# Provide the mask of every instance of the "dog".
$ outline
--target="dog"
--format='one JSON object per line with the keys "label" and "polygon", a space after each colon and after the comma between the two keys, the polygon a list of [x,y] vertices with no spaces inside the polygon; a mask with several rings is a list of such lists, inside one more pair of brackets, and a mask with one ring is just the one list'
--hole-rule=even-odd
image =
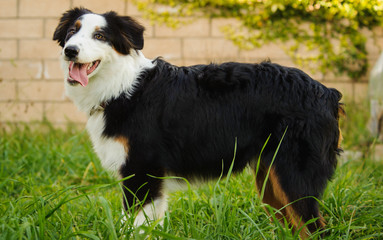
{"label": "dog", "polygon": [[237,172],[250,165],[256,173],[256,187],[263,197],[262,201],[279,210],[276,215],[280,221],[287,220],[295,230],[302,228],[305,236],[324,228],[325,223],[319,211],[318,201],[335,170],[340,152],[341,133],[339,127],[339,116],[343,111],[340,92],[335,89],[328,88],[316,81],[299,69],[281,66],[267,61],[255,64],[231,62],[183,67],[174,66],[161,58],[147,59],[141,52],[144,46],[144,27],[131,17],[119,15],[112,11],[100,15],[84,8],[74,8],[63,14],[52,38],[62,47],[61,64],[64,74],[66,94],[80,110],[87,114],[88,119],[86,127],[96,152],[104,168],[117,173],[122,179],[124,209],[136,208],[138,213],[134,221],[135,227],[144,224],[146,218],[152,220],[162,218],[167,207],[166,193],[182,181],[167,176],[182,177],[191,182],[213,179],[232,171]]}

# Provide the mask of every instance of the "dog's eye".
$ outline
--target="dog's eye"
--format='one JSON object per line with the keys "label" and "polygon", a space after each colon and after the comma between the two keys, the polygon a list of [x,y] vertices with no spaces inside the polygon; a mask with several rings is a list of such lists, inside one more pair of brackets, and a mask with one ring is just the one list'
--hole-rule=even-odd
{"label": "dog's eye", "polygon": [[105,41],[106,39],[104,35],[100,33],[95,33],[94,36],[94,38],[98,40]]}
{"label": "dog's eye", "polygon": [[68,41],[70,37],[71,38],[76,32],[76,29],[72,28],[73,29],[69,29],[66,36],[65,41]]}
{"label": "dog's eye", "polygon": [[67,34],[70,35],[72,35],[76,33],[76,30],[74,29],[69,29]]}

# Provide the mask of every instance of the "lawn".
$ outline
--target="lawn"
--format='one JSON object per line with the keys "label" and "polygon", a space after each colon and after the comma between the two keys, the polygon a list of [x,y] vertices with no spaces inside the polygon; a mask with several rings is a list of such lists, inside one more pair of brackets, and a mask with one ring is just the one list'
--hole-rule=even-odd
{"label": "lawn", "polygon": [[[0,131],[0,239],[194,239],[300,239],[291,230],[280,224],[271,221],[257,195],[255,188],[255,182],[250,170],[246,170],[241,174],[216,181],[201,187],[169,194],[169,209],[162,225],[155,222],[149,226],[138,229],[130,228],[132,220],[122,224],[121,188],[117,180],[104,171],[92,149],[87,133],[81,128],[71,125],[65,130],[57,129],[45,123],[31,128],[26,125],[13,126],[7,125],[8,131]],[[327,222],[326,239],[383,239],[383,161],[373,161],[370,152],[375,140],[369,136],[365,127],[367,120],[366,106],[348,105],[346,109],[349,116],[341,121],[345,140],[343,145],[346,150],[359,151],[363,153],[361,157],[345,159],[339,164],[334,179],[329,184],[323,198],[320,202],[322,214]],[[319,234],[314,234],[311,239],[319,239]]]}

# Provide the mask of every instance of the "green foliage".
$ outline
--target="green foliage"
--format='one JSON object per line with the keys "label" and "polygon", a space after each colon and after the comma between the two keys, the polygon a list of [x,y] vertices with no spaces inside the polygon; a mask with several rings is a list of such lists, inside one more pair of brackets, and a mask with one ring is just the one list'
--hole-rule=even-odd
{"label": "green foliage", "polygon": [[312,0],[206,0],[199,1],[180,0],[144,0],[135,2],[146,17],[154,21],[174,26],[178,25],[182,21],[179,17],[213,17],[236,18],[241,22],[241,27],[225,27],[223,30],[234,43],[243,48],[248,49],[261,46],[272,42],[281,41],[287,44],[285,50],[299,65],[315,65],[314,69],[319,70],[324,73],[331,72],[338,74],[347,74],[355,80],[366,74],[368,66],[366,44],[366,37],[361,30],[383,27],[383,0],[335,0],[331,1],[323,0],[318,1]]}
{"label": "green foliage", "polygon": [[368,128],[368,123],[370,115],[369,109],[369,105],[367,101],[356,104],[345,104],[344,108],[346,112],[346,116],[340,118],[340,123],[342,131],[344,138],[342,142],[342,147],[345,149],[351,150],[350,149],[363,152],[366,156],[371,153],[372,148],[376,140],[371,134]]}

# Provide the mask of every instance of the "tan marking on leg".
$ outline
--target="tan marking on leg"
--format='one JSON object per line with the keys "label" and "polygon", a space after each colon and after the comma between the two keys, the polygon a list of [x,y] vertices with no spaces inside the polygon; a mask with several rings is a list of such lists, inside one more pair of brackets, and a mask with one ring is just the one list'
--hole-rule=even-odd
{"label": "tan marking on leg", "polygon": [[[295,230],[302,228],[304,226],[305,222],[302,218],[302,216],[295,211],[290,203],[291,202],[286,194],[282,188],[280,184],[279,178],[276,173],[274,167],[271,167],[269,177],[272,186],[273,192],[278,201],[282,203],[286,210],[286,212],[285,216],[289,222],[293,225]],[[302,239],[307,239],[309,236],[309,230],[305,227],[301,230],[300,235]]]}
{"label": "tan marking on leg", "polygon": [[319,212],[319,219],[318,217],[317,224],[320,225],[316,227],[319,229],[324,229],[326,225],[326,222],[321,214]]}
{"label": "tan marking on leg", "polygon": [[[262,200],[265,204],[266,203],[276,209],[281,209],[280,212],[275,213],[276,218],[283,224],[283,219],[286,214],[286,209],[282,209],[284,205],[278,200],[274,194],[271,184],[269,180],[267,180],[264,191]],[[261,193],[265,179],[265,177],[266,173],[262,170],[260,169],[256,177],[256,184],[259,195],[263,194]],[[270,214],[267,208],[265,208],[266,212]]]}

